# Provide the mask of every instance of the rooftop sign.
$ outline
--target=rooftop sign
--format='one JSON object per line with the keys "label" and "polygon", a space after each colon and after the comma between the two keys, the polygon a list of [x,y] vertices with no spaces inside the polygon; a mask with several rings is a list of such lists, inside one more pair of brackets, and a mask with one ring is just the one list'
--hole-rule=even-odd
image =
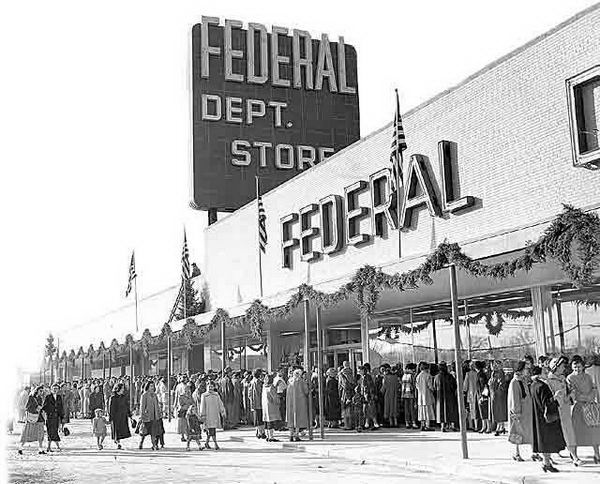
{"label": "rooftop sign", "polygon": [[192,30],[193,98],[193,205],[200,209],[235,210],[256,197],[254,176],[259,174],[263,192],[268,191],[359,139],[359,119],[356,51],[340,37],[337,42],[331,42],[326,34],[315,40],[307,31],[274,26],[269,31],[263,24],[251,23],[245,28],[239,20],[225,20],[223,26],[216,17],[204,17]]}

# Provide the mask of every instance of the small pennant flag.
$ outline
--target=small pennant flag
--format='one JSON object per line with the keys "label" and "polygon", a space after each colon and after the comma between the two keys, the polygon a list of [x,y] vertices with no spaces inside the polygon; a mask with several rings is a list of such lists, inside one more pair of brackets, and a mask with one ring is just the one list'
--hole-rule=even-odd
{"label": "small pennant flag", "polygon": [[182,279],[187,282],[191,276],[191,268],[189,260],[189,249],[188,251],[186,233],[184,228],[184,239],[183,243],[181,263],[182,267]]}
{"label": "small pennant flag", "polygon": [[266,214],[261,196],[259,194],[257,199],[258,209],[258,224],[259,244],[260,250],[264,253],[266,250],[267,239],[266,222]]}
{"label": "small pennant flag", "polygon": [[131,291],[133,287],[133,282],[134,280],[137,276],[135,268],[135,256],[133,251],[132,250],[131,260],[129,268],[129,274],[128,283],[125,294],[125,297],[129,297],[128,296]]}
{"label": "small pennant flag", "polygon": [[400,112],[399,100],[398,96],[398,92],[396,89],[396,109],[394,121],[394,126],[393,137],[391,147],[390,161],[392,165],[392,186],[395,190],[397,189],[396,185],[398,180],[402,181],[402,168],[401,164],[402,160],[401,154],[407,147],[403,126],[402,118]]}

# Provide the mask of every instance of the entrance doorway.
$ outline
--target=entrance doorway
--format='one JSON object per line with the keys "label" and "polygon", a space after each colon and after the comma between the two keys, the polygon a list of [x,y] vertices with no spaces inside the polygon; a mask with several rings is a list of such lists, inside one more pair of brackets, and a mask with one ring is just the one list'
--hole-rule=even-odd
{"label": "entrance doorway", "polygon": [[[351,369],[352,368],[355,373],[360,365],[361,366],[363,361],[361,347],[350,347],[346,346],[342,348],[329,347],[324,349],[323,354],[325,368],[335,368],[337,369],[343,365],[344,361],[348,361]],[[313,353],[313,361],[316,361],[315,355],[317,354]]]}

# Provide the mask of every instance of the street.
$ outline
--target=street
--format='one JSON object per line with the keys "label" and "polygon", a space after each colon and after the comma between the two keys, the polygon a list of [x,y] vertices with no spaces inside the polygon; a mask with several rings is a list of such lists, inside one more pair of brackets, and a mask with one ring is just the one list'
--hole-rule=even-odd
{"label": "street", "polygon": [[21,426],[15,428],[15,433],[9,437],[8,462],[10,481],[15,483],[60,482],[89,483],[114,482],[180,483],[195,480],[208,483],[233,483],[237,482],[272,483],[338,482],[351,483],[389,482],[404,483],[427,482],[431,483],[460,482],[467,483],[486,482],[424,472],[410,471],[394,464],[384,465],[380,463],[340,458],[328,458],[292,449],[282,448],[281,444],[253,441],[244,437],[254,435],[252,430],[220,432],[218,436],[222,450],[185,450],[185,445],[174,432],[174,421],[169,426],[166,422],[165,449],[155,452],[149,450],[150,442],[146,441],[146,449],[138,450],[138,435],[125,441],[123,451],[116,450],[113,442],[107,439],[104,450],[98,451],[92,438],[88,421],[78,420],[68,425],[72,435],[63,439],[63,452],[54,452],[48,455],[38,455],[35,444],[29,444],[21,457],[16,450]]}

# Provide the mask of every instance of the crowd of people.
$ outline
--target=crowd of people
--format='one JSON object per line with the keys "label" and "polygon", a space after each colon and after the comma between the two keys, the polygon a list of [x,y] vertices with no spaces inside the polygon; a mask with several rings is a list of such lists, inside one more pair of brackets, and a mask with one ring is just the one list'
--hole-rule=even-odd
{"label": "crowd of people", "polygon": [[[177,432],[188,450],[194,441],[199,449],[213,448],[218,451],[217,429],[232,429],[244,424],[254,426],[256,438],[276,443],[286,431],[290,441],[299,441],[307,429],[320,425],[358,432],[402,425],[411,430],[451,432],[459,429],[456,371],[453,364],[424,362],[392,365],[386,363],[374,370],[367,362],[354,371],[346,360],[340,368],[329,368],[320,376],[316,366],[311,373],[298,366],[283,368],[271,373],[261,369],[233,371],[229,366],[222,372],[211,371],[173,376],[170,389],[162,376],[138,376],[132,380],[127,376],[54,383],[23,389],[17,399],[17,419],[24,423],[19,452],[27,442],[38,442],[40,454],[60,449],[60,429],[66,436],[71,418],[91,419],[90,432],[98,449],[102,450],[109,426],[115,446],[120,449],[122,440],[132,437],[132,432],[139,434],[139,449],[143,448],[146,437],[150,437],[152,450],[164,448],[164,418],[177,418]],[[540,357],[536,365],[532,357],[516,362],[516,368],[505,370],[501,361],[466,361],[463,366],[466,424],[469,431],[506,435],[515,448],[512,459],[523,462],[520,451],[521,445],[528,444],[533,448],[533,459],[542,461],[544,471],[557,472],[550,455],[567,448],[575,466],[583,465],[577,454],[578,447],[593,446],[594,462],[600,464],[600,359],[593,358],[586,369],[582,358],[560,356],[556,358]],[[42,446],[46,433],[48,442],[47,447]]]}

